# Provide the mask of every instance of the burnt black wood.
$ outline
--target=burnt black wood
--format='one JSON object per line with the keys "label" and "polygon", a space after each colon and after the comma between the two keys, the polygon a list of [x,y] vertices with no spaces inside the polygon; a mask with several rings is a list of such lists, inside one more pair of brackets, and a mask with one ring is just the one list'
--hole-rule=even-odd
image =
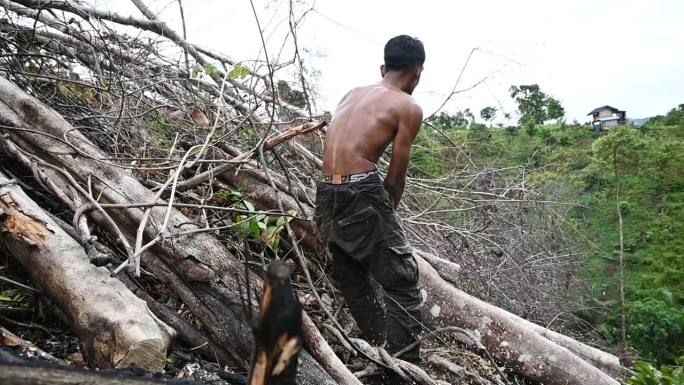
{"label": "burnt black wood", "polygon": [[[254,327],[255,348],[250,368],[250,385],[295,385],[297,372],[298,352],[290,359],[285,369],[276,375],[271,374],[282,353],[282,341],[298,338],[300,347],[302,340],[302,308],[295,294],[290,278],[289,268],[283,263],[275,261],[268,266],[259,316]],[[258,356],[265,354],[267,358],[267,364],[263,367],[259,367]],[[266,376],[257,376],[258,371],[264,372]]]}

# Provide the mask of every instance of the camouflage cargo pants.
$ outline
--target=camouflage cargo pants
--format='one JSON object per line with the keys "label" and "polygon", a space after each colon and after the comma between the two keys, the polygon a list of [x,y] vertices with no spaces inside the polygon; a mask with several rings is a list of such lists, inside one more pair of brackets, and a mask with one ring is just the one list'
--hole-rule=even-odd
{"label": "camouflage cargo pants", "polygon": [[[355,183],[336,185],[320,182],[317,187],[315,218],[322,238],[327,242],[332,256],[333,276],[337,282],[354,318],[366,339],[378,346],[386,344],[389,352],[393,353],[416,341],[420,330],[420,310],[422,298],[418,284],[418,267],[389,197],[377,173]],[[417,361],[419,357],[419,345],[400,357],[407,360]],[[373,279],[383,288],[384,296],[376,291]]]}

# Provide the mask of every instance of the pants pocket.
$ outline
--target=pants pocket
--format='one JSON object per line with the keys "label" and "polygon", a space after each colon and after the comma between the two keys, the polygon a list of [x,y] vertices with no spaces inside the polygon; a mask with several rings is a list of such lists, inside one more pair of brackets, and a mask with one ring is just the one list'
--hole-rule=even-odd
{"label": "pants pocket", "polygon": [[372,206],[367,206],[362,209],[357,211],[353,211],[350,215],[342,217],[337,220],[337,228],[335,234],[335,243],[341,248],[355,259],[362,259],[371,253],[377,237],[376,233],[378,229],[379,219],[378,214]]}
{"label": "pants pocket", "polygon": [[390,247],[383,253],[382,258],[378,258],[374,267],[374,275],[378,281],[383,287],[388,292],[396,290],[406,291],[408,292],[417,287],[419,276],[417,262],[411,253],[406,251],[405,247]]}

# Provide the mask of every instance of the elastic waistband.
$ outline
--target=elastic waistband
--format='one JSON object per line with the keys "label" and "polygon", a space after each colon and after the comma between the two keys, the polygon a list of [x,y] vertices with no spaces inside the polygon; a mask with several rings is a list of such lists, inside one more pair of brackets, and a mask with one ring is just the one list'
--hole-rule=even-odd
{"label": "elastic waistband", "polygon": [[336,185],[352,183],[358,182],[378,173],[377,169],[372,171],[360,173],[351,174],[343,175],[336,174],[332,175],[322,175],[321,180],[322,182],[331,184]]}

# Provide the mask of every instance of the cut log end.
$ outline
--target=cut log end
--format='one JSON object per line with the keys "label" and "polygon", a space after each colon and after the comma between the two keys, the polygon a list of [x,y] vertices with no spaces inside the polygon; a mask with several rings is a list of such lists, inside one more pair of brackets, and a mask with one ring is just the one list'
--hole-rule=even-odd
{"label": "cut log end", "polygon": [[162,371],[166,363],[166,349],[167,343],[160,339],[152,339],[134,342],[129,349],[124,358],[115,365],[116,368],[125,368],[130,367],[149,368],[155,371]]}

